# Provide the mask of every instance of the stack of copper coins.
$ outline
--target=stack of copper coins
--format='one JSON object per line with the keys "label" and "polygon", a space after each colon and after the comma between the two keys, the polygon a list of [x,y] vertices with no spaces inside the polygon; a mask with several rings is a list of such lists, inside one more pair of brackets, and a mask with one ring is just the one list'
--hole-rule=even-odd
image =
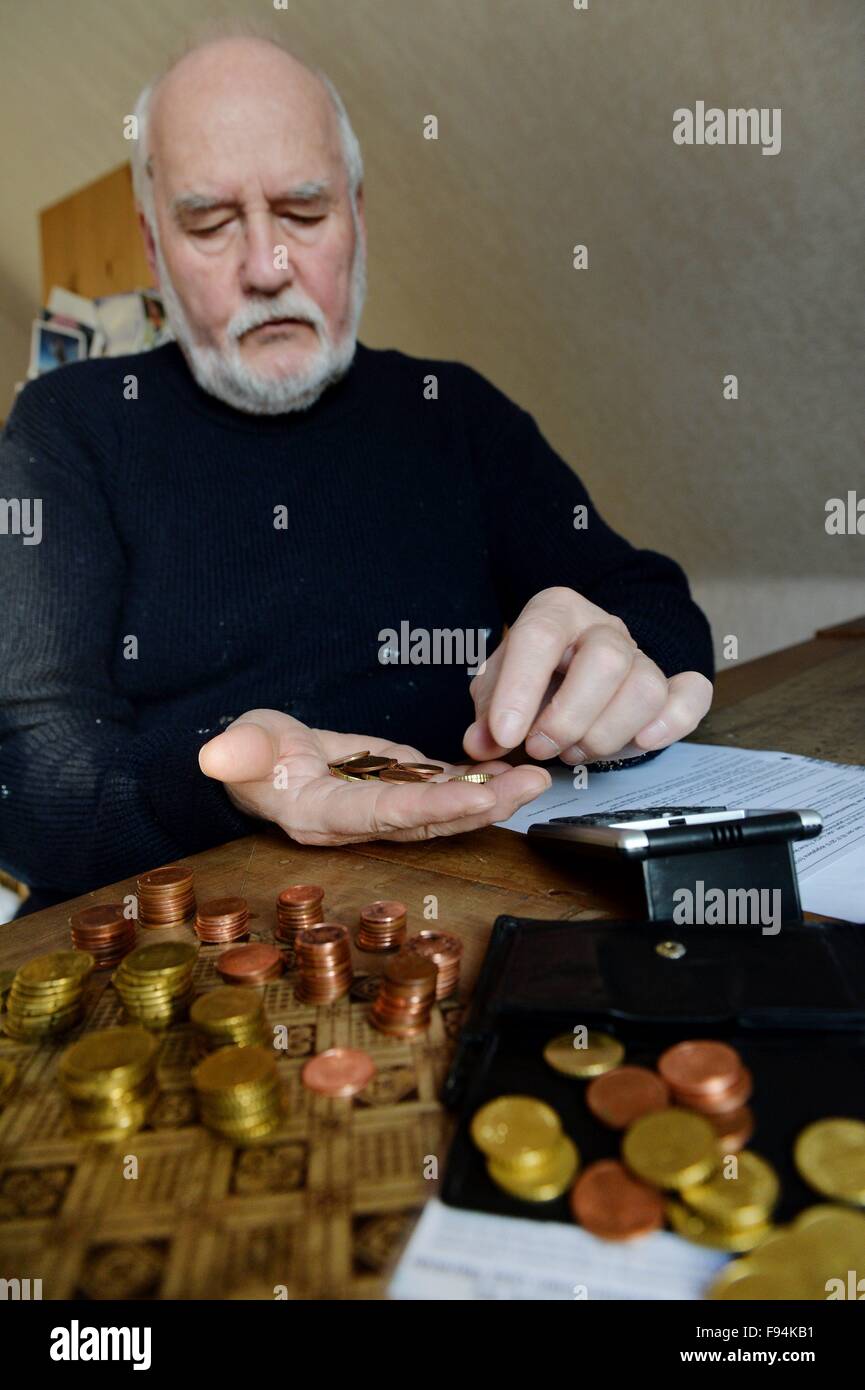
{"label": "stack of copper coins", "polygon": [[461,959],[463,946],[459,938],[447,933],[425,929],[409,940],[404,947],[404,952],[414,954],[430,960],[436,965],[438,972],[436,991],[436,999],[447,998],[455,993],[459,980]]}
{"label": "stack of copper coins", "polygon": [[361,950],[375,952],[392,950],[402,945],[406,938],[406,927],[407,909],[404,903],[394,900],[377,900],[362,908],[360,915],[360,923],[356,936],[356,944]]}
{"label": "stack of copper coins", "polygon": [[346,995],[351,987],[352,973],[349,933],[344,926],[332,922],[302,930],[297,936],[295,946],[300,977],[296,989],[296,997],[302,1002],[310,1004],[329,1004]]}
{"label": "stack of copper coins", "polygon": [[193,886],[194,870],[182,864],[174,864],[151,871],[139,877],[137,882],[139,923],[142,927],[155,928],[181,924],[192,918],[195,910],[195,900]]}
{"label": "stack of copper coins", "polygon": [[210,943],[219,943],[239,940],[248,934],[249,910],[245,898],[234,896],[209,900],[198,905],[194,927],[200,940]]}
{"label": "stack of copper coins", "polygon": [[124,916],[122,904],[93,905],[72,914],[69,918],[73,945],[76,949],[86,951],[94,956],[96,970],[107,969],[118,963],[135,945],[135,920]]}
{"label": "stack of copper coins", "polygon": [[291,946],[295,946],[295,939],[298,933],[306,928],[321,924],[323,917],[324,889],[318,885],[294,884],[281,891],[276,902],[277,923],[275,938]]}
{"label": "stack of copper coins", "polygon": [[282,975],[284,963],[281,952],[273,945],[252,943],[229,949],[221,954],[215,963],[218,972],[226,983],[232,985],[259,986]]}
{"label": "stack of copper coins", "polygon": [[413,1038],[429,1028],[432,1006],[435,999],[438,970],[434,963],[420,955],[401,953],[386,965],[380,990],[371,1008],[370,1021],[379,1031],[404,1038]]}
{"label": "stack of copper coins", "polygon": [[728,1115],[746,1104],[752,1093],[752,1078],[735,1049],[722,1042],[702,1039],[682,1042],[667,1049],[658,1059],[657,1070],[670,1088],[675,1104],[711,1116]]}

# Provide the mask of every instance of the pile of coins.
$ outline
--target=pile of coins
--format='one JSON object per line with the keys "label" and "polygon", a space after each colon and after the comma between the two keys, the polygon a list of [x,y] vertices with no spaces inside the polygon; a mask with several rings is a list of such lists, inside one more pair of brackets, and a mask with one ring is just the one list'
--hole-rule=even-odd
{"label": "pile of coins", "polygon": [[94,969],[94,957],[86,951],[72,950],[50,953],[31,960],[17,970],[7,998],[4,1019],[6,1034],[17,1040],[38,1042],[66,1032],[81,1020],[84,1006],[83,991],[85,982]]}
{"label": "pile of coins", "polygon": [[324,923],[318,926],[304,929],[296,937],[295,946],[299,976],[295,995],[301,1002],[317,1005],[331,1004],[347,994],[352,984],[352,969],[349,934],[344,926],[334,923]]}
{"label": "pile of coins", "polygon": [[371,1057],[364,1051],[336,1046],[313,1057],[305,1064],[301,1074],[302,1082],[308,1089],[330,1098],[349,1098],[361,1091],[369,1084],[376,1072],[376,1067]]}
{"label": "pile of coins", "polygon": [[276,1061],[271,1051],[259,1046],[229,1046],[213,1052],[198,1064],[193,1071],[193,1080],[199,1099],[200,1117],[203,1123],[216,1132],[236,1142],[250,1142],[269,1134],[279,1123],[281,1116],[281,1099]]}
{"label": "pile of coins", "polygon": [[282,954],[276,947],[260,943],[250,943],[245,945],[238,946],[223,952],[215,962],[216,970],[227,984],[234,985],[261,986],[281,975],[284,968]]}
{"label": "pile of coins", "polygon": [[112,1141],[133,1133],[144,1124],[157,1096],[156,1061],[159,1044],[141,1027],[119,1027],[89,1033],[64,1051],[59,1064],[59,1079],[70,1105],[73,1122],[77,1128],[93,1139]]}
{"label": "pile of coins", "polygon": [[499,1097],[485,1105],[475,1114],[471,1126],[472,1140],[485,1156],[489,1175],[498,1186],[511,1195],[530,1202],[545,1202],[559,1197],[570,1188],[579,1167],[579,1155],[575,1145],[563,1132],[559,1117],[551,1107],[528,1096],[513,1095]]}
{"label": "pile of coins", "polygon": [[407,1039],[418,1036],[428,1029],[436,991],[437,967],[423,956],[401,953],[389,961],[385,968],[379,991],[372,1005],[369,1018],[371,1024],[381,1032]]}
{"label": "pile of coins", "polygon": [[127,956],[113,976],[113,983],[121,997],[127,1014],[149,1028],[164,1028],[185,1017],[194,992],[192,978],[197,956],[197,948],[189,942],[171,940],[139,946]]}
{"label": "pile of coins", "polygon": [[209,943],[218,943],[236,941],[248,935],[249,909],[245,898],[231,896],[209,900],[198,905],[193,927],[200,940]]}
{"label": "pile of coins", "polygon": [[738,1053],[726,1043],[707,1040],[681,1042],[665,1051],[657,1062],[658,1072],[669,1086],[675,1104],[709,1115],[726,1115],[743,1107],[751,1096],[753,1085],[751,1074],[743,1065]]}
{"label": "pile of coins", "polygon": [[90,953],[94,957],[96,970],[112,968],[134,947],[136,934],[135,920],[125,917],[122,904],[96,905],[78,911],[69,917],[73,948]]}
{"label": "pile of coins", "polygon": [[356,936],[356,943],[359,948],[368,952],[382,952],[395,949],[405,942],[406,934],[407,909],[404,903],[394,900],[377,900],[364,907],[360,914],[360,923]]}
{"label": "pile of coins", "polygon": [[[824,1301],[830,1298],[862,1298],[859,1272],[865,1268],[865,1215],[840,1205],[821,1204],[802,1211],[789,1226],[775,1229],[754,1251],[725,1265],[709,1289],[707,1297],[714,1300],[799,1300]],[[852,1289],[849,1275],[854,1272]]]}
{"label": "pile of coins", "polygon": [[[444,766],[424,763],[403,763],[389,756],[373,754],[367,749],[331,761],[328,765],[331,775],[353,782],[372,781],[400,784],[429,782],[445,771]],[[482,783],[492,780],[494,774],[483,772],[470,772],[449,777],[448,782],[459,781]]]}
{"label": "pile of coins", "polygon": [[261,995],[252,989],[225,985],[199,996],[192,1005],[189,1015],[198,1032],[202,1044],[209,1050],[232,1045],[263,1044],[267,1041],[266,1026]]}
{"label": "pile of coins", "polygon": [[432,930],[424,930],[408,940],[404,948],[404,952],[421,956],[432,961],[436,966],[438,971],[436,988],[436,998],[440,1000],[448,998],[455,993],[459,982],[460,966],[463,949],[460,939],[451,934]]}
{"label": "pile of coins", "polygon": [[277,922],[275,938],[293,947],[298,933],[306,928],[321,924],[323,917],[324,889],[318,885],[304,884],[294,884],[281,891],[277,899],[276,908]]}
{"label": "pile of coins", "polygon": [[156,869],[140,876],[137,881],[138,903],[138,918],[140,926],[152,928],[179,925],[189,921],[195,912],[195,901],[193,885],[194,875],[192,869],[182,864],[175,864]]}

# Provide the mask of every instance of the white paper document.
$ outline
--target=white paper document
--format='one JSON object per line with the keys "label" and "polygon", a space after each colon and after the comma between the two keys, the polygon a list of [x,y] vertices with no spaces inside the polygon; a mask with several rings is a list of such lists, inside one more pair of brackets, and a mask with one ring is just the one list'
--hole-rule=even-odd
{"label": "white paper document", "polygon": [[695,1300],[704,1296],[718,1269],[730,1258],[724,1253],[696,1246],[666,1231],[623,1244],[601,1241],[579,1227],[556,1222],[511,1218],[452,1208],[433,1198],[427,1203],[389,1287],[390,1298],[434,1300]]}
{"label": "white paper document", "polygon": [[682,742],[664,751],[660,757],[630,769],[593,774],[589,765],[586,788],[575,789],[573,771],[561,765],[551,767],[553,786],[501,825],[524,834],[533,822],[564,816],[643,807],[700,805],[769,810],[814,808],[823,816],[824,828],[820,836],[793,845],[803,910],[860,923],[865,922],[865,767],[833,763],[781,752],[743,749]]}

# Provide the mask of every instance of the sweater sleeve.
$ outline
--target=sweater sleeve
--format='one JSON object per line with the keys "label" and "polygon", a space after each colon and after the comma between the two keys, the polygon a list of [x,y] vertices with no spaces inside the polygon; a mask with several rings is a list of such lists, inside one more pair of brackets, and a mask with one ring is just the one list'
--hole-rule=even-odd
{"label": "sweater sleeve", "polygon": [[635,548],[602,519],[580,479],[546,441],[533,418],[474,370],[463,367],[463,412],[485,508],[486,533],[494,579],[507,622],[512,623],[532,596],[547,587],[564,586],[575,590],[603,609],[622,618],[639,647],[669,676],[685,670],[697,670],[712,679],[714,667],[711,633],[707,619],[691,597],[687,580],[678,563],[652,550]]}
{"label": "sweater sleeve", "polygon": [[257,823],[235,811],[222,786],[200,773],[197,751],[217,730],[188,728],[140,730],[133,705],[118,690],[110,672],[124,638],[119,626],[126,571],[124,555],[101,484],[96,457],[74,422],[57,422],[57,405],[37,381],[23,390],[0,444],[0,492],[5,499],[31,499],[29,517],[41,513],[41,532],[33,527],[31,544],[23,534],[0,534],[0,585],[5,596],[0,624],[0,861],[5,869],[33,887],[74,895],[248,833]]}

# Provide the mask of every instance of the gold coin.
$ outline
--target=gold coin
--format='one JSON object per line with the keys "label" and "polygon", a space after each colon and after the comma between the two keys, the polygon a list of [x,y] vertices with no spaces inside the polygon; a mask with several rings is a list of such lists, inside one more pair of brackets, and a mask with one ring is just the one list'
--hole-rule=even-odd
{"label": "gold coin", "polygon": [[805,1128],[797,1137],[794,1148],[794,1162],[800,1174],[806,1182],[821,1194],[855,1204],[865,1205],[865,1122],[848,1118],[831,1118],[818,1121]]}
{"label": "gold coin", "polygon": [[758,1264],[759,1256],[751,1256],[728,1263],[711,1285],[706,1297],[711,1300],[800,1300],[809,1298],[809,1294],[798,1270],[794,1268],[770,1267]]}
{"label": "gold coin", "polygon": [[579,1155],[576,1147],[567,1135],[561,1135],[550,1152],[548,1159],[528,1176],[516,1176],[510,1166],[491,1160],[487,1165],[489,1174],[500,1187],[511,1195],[526,1201],[543,1202],[553,1200],[562,1195],[572,1184],[579,1166]]}
{"label": "gold coin", "polygon": [[196,1087],[205,1092],[219,1092],[230,1089],[236,1095],[272,1082],[277,1075],[275,1058],[263,1048],[231,1046],[219,1049],[200,1062],[193,1072],[193,1079]]}
{"label": "gold coin", "polygon": [[552,1068],[563,1074],[579,1078],[588,1078],[598,1076],[610,1071],[620,1064],[624,1057],[625,1051],[623,1044],[610,1034],[594,1030],[586,1030],[586,1046],[577,1046],[577,1034],[563,1034],[552,1039],[544,1048],[544,1058]]}
{"label": "gold coin", "polygon": [[169,977],[175,973],[179,973],[194,966],[198,953],[197,947],[190,943],[182,941],[168,941],[166,942],[145,944],[136,948],[125,957],[121,969],[123,973],[133,976],[143,974],[148,977],[156,975],[165,975]]}
{"label": "gold coin", "polygon": [[241,1024],[257,1018],[262,1012],[262,997],[252,989],[240,986],[226,986],[217,988],[198,997],[193,1004],[190,1013],[190,1020],[197,1025],[206,1028],[221,1027],[236,1023]]}
{"label": "gold coin", "polygon": [[709,1222],[700,1214],[690,1209],[680,1202],[670,1200],[666,1206],[667,1217],[674,1231],[695,1244],[737,1253],[754,1250],[772,1231],[771,1225],[766,1222],[739,1230]]}
{"label": "gold coin", "polygon": [[780,1187],[776,1173],[764,1159],[750,1151],[744,1151],[735,1156],[737,1172],[735,1177],[725,1177],[726,1163],[704,1182],[681,1189],[681,1197],[688,1206],[713,1224],[740,1229],[765,1224],[778,1199]]}
{"label": "gold coin", "polygon": [[705,1181],[720,1164],[714,1127],[704,1117],[682,1109],[671,1108],[641,1116],[629,1128],[622,1143],[622,1155],[626,1164],[638,1177],[661,1189],[680,1189]]}
{"label": "gold coin", "polygon": [[474,1116],[471,1125],[471,1136],[478,1148],[490,1158],[505,1164],[531,1164],[535,1161],[541,1162],[546,1153],[561,1137],[561,1123],[557,1114],[550,1106],[529,1096],[514,1095],[499,1097],[482,1107]]}
{"label": "gold coin", "polygon": [[118,1079],[140,1074],[154,1062],[159,1046],[143,1029],[132,1026],[93,1031],[69,1047],[60,1060],[60,1071],[65,1075],[86,1080],[96,1075],[112,1075]]}
{"label": "gold coin", "polygon": [[66,981],[81,981],[95,966],[95,957],[87,952],[69,950],[50,953],[36,958],[19,968],[17,976],[24,985],[48,986]]}
{"label": "gold coin", "polygon": [[496,774],[484,773],[474,773],[462,774],[448,778],[448,782],[465,782],[477,784],[484,784],[490,782]]}

